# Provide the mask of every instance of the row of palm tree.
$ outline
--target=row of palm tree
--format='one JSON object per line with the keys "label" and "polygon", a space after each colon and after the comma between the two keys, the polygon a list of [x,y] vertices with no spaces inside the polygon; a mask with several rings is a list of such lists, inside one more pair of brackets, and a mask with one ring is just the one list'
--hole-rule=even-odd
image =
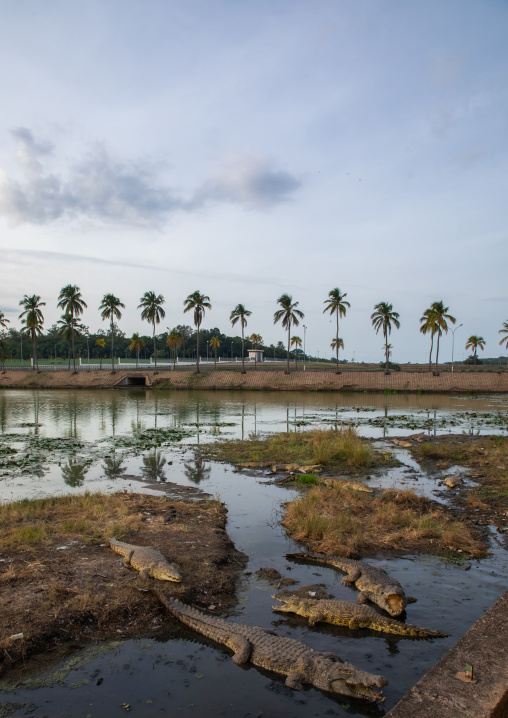
{"label": "row of palm tree", "polygon": [[[69,284],[60,291],[57,306],[64,311],[58,324],[61,336],[71,344],[74,371],[76,371],[75,356],[75,336],[80,336],[85,329],[79,320],[87,305],[78,286]],[[440,338],[456,321],[442,301],[435,301],[424,311],[420,321],[420,330],[423,335],[430,334],[429,371],[431,370],[434,343],[436,336],[435,366],[437,372]],[[26,295],[19,303],[23,310],[19,317],[22,321],[21,331],[30,337],[33,345],[34,369],[38,369],[36,346],[37,337],[41,335],[44,320],[42,309],[45,304],[39,295]],[[284,293],[276,300],[279,307],[274,314],[274,324],[281,322],[283,328],[288,331],[286,372],[289,372],[290,348],[301,349],[302,339],[295,335],[291,338],[291,329],[299,324],[304,315],[290,294]],[[384,340],[385,367],[388,372],[391,345],[387,342],[393,327],[400,328],[399,313],[394,311],[391,303],[381,302],[376,304],[370,320],[377,334],[382,329]],[[323,312],[336,317],[336,332],[331,344],[336,353],[337,374],[339,371],[339,350],[344,348],[344,342],[339,336],[339,319],[345,317],[350,304],[346,299],[347,294],[336,287],[328,293]],[[140,299],[141,318],[153,325],[154,359],[157,370],[156,327],[165,316],[163,295],[148,290]],[[200,330],[206,310],[212,308],[209,297],[196,290],[184,300],[184,313],[192,311],[197,338],[196,372],[200,372],[199,338]],[[110,321],[112,371],[114,371],[114,352],[115,320],[120,320],[125,306],[113,293],[105,294],[99,307],[102,319]],[[245,373],[245,329],[252,312],[240,303],[231,311],[230,320],[233,327],[240,322],[242,338],[242,373]],[[176,329],[168,329],[167,345],[173,352],[175,362],[176,352],[183,344],[183,335]],[[473,350],[473,358],[476,365],[478,349],[484,350],[485,342],[484,338],[473,334],[467,341],[465,347]],[[129,349],[135,352],[139,363],[139,352],[146,345],[137,332],[132,337]],[[498,332],[504,336],[498,344],[508,346],[508,320]],[[220,342],[219,337],[212,337],[210,343],[216,357]],[[255,347],[262,343],[261,335],[253,334],[249,338]],[[6,327],[9,321],[0,310],[0,330]],[[105,348],[105,340],[101,338],[96,341],[101,348]],[[295,366],[297,359],[297,352],[295,352]]]}

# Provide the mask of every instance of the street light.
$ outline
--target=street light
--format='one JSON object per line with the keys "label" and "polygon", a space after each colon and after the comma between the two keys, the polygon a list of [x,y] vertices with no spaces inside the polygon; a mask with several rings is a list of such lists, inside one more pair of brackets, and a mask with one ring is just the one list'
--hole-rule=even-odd
{"label": "street light", "polygon": [[231,342],[231,358],[233,362],[233,342]]}
{"label": "street light", "polygon": [[452,332],[452,366],[451,370],[453,373],[454,369],[454,337],[455,331],[459,328],[463,326],[463,324],[459,324],[455,329],[451,330]]}
{"label": "street light", "polygon": [[208,363],[209,355],[209,340],[207,340],[207,361]]}
{"label": "street light", "polygon": [[306,356],[305,352],[306,340],[306,331],[307,327],[304,325],[303,324],[304,334],[304,356],[303,360],[304,364],[303,366],[304,372],[306,369]]}

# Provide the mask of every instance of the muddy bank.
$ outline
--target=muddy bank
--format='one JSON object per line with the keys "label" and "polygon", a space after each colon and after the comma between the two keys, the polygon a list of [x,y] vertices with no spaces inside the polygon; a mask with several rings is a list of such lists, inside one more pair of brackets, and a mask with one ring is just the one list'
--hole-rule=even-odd
{"label": "muddy bank", "polygon": [[379,392],[394,393],[398,392],[419,393],[508,393],[508,372],[472,372],[466,371],[442,372],[435,376],[432,372],[393,372],[388,375],[381,371],[345,371],[338,375],[331,371],[292,371],[288,376],[282,368],[277,370],[249,370],[243,375],[240,370],[221,370],[203,369],[198,375],[194,369],[173,371],[164,369],[158,372],[140,370],[136,371],[80,371],[75,374],[71,371],[8,371],[0,374],[0,388],[72,388],[77,389],[137,386],[156,387],[161,390],[193,389],[275,391],[310,391]]}
{"label": "muddy bank", "polygon": [[246,557],[235,549],[225,530],[226,509],[216,501],[173,501],[165,497],[136,494],[117,494],[112,496],[91,495],[107,502],[106,511],[97,509],[97,502],[93,501],[93,508],[83,508],[79,502],[86,497],[64,497],[6,505],[0,508],[3,535],[0,558],[0,673],[4,675],[28,660],[34,654],[41,651],[48,662],[66,643],[70,648],[107,639],[123,639],[155,632],[163,627],[164,612],[136,571],[123,565],[122,558],[108,547],[106,536],[116,533],[123,541],[141,545],[153,545],[179,567],[182,583],[164,582],[165,591],[193,605],[221,613],[232,603],[237,575],[245,564]]}

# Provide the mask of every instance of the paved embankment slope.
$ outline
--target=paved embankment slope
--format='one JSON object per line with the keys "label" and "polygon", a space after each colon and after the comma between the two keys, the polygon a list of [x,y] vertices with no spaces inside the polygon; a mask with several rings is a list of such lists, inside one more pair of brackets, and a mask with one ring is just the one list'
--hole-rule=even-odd
{"label": "paved embankment slope", "polygon": [[[508,714],[508,591],[501,598],[465,635],[401,700],[387,715],[386,718],[488,718],[506,718]],[[474,683],[464,683],[456,674],[464,674],[467,664],[472,666]]]}
{"label": "paved embankment slope", "polygon": [[435,377],[432,373],[396,372],[386,375],[382,372],[346,371],[338,375],[330,371],[293,371],[288,375],[281,371],[250,370],[244,374],[239,371],[203,369],[199,376],[194,370],[160,371],[156,374],[152,372],[118,370],[115,374],[108,371],[81,371],[75,374],[71,371],[42,371],[38,373],[31,370],[0,373],[0,388],[111,388],[131,377],[138,377],[144,380],[147,386],[164,383],[164,389],[228,389],[290,391],[364,391],[381,392],[386,391],[444,393],[465,392],[485,393],[508,392],[508,372],[498,373],[477,372],[455,373],[447,372]]}

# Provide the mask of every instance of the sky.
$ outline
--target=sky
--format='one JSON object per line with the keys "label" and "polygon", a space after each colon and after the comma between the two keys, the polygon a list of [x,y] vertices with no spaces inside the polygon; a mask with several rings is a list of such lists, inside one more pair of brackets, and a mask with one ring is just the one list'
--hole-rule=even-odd
{"label": "sky", "polygon": [[[1,257],[0,310],[19,328],[19,302],[25,294],[42,296],[47,328],[61,317],[56,305],[63,285],[78,284],[88,307],[82,319],[92,332],[103,327],[97,307],[106,293],[116,294],[126,306],[119,327],[128,334],[151,331],[137,307],[145,290],[164,294],[166,315],[159,331],[193,321],[183,310],[183,300],[196,289],[209,296],[212,307],[202,325],[236,335],[228,316],[239,302],[251,310],[246,333],[260,333],[266,345],[287,339],[283,328],[272,321],[280,294],[289,293],[305,315],[306,352],[329,357],[336,324],[322,311],[329,291],[338,286],[351,305],[340,324],[345,359],[379,362],[383,356],[383,337],[374,333],[370,317],[377,302],[389,302],[400,315],[401,327],[391,333],[394,362],[426,362],[431,340],[419,332],[421,314],[434,301],[442,300],[461,326],[455,333],[455,359],[466,358],[465,341],[472,333],[485,337],[485,356],[500,356],[498,331],[508,318],[507,262],[508,242],[508,5],[506,0],[279,0],[87,0],[86,4],[57,0],[0,3],[0,247]],[[451,360],[452,333],[441,339],[440,359]],[[293,331],[303,338],[302,325]]]}

